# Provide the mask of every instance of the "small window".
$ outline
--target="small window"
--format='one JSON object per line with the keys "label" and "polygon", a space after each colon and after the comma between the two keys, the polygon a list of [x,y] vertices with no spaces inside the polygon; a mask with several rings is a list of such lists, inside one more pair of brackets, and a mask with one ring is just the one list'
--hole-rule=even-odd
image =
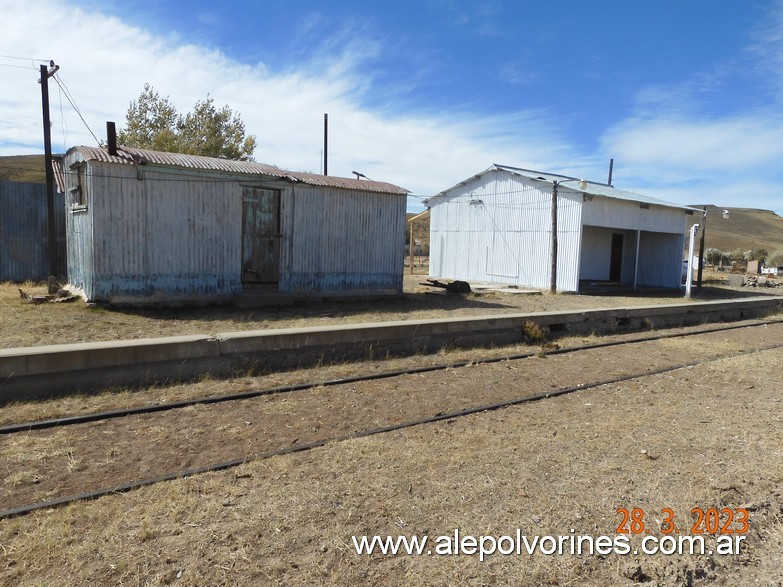
{"label": "small window", "polygon": [[69,191],[70,195],[71,207],[87,207],[87,190],[88,184],[87,169],[86,165],[79,165],[76,169],[72,169],[71,175],[72,183]]}

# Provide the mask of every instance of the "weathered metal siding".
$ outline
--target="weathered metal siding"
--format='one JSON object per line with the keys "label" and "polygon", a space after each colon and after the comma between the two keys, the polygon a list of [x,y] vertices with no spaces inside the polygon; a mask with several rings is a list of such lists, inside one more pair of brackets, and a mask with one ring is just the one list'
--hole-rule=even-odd
{"label": "weathered metal siding", "polygon": [[297,185],[289,187],[283,192],[281,200],[281,265],[279,289],[284,292],[320,292],[373,291],[386,290],[401,292],[402,288],[406,198],[399,195],[351,191],[334,188]]}
{"label": "weathered metal siding", "polygon": [[[47,196],[46,186],[42,184],[15,182],[0,182],[0,281],[9,281],[44,280],[50,273]],[[65,219],[63,194],[55,193],[55,226],[58,252],[58,275],[66,274]]]}
{"label": "weathered metal siding", "polygon": [[[552,184],[532,181],[505,171],[493,170],[454,188],[441,197],[431,201],[431,240],[430,275],[440,277],[542,288],[549,288],[551,264],[551,212]],[[581,195],[561,186],[558,201],[558,290],[575,291],[578,287],[578,264],[581,235]]]}
{"label": "weathered metal siding", "polygon": [[[82,290],[89,300],[114,302],[188,300],[232,295],[240,292],[241,206],[241,187],[238,182],[197,176],[190,172],[179,172],[88,161],[87,207],[71,207],[69,233],[74,235],[69,247],[69,282]],[[69,173],[69,181],[75,181],[76,173]],[[77,158],[66,163],[79,162]]]}
{"label": "weathered metal siding", "polygon": [[684,243],[684,235],[648,232],[641,232],[639,255],[639,269],[637,279],[637,284],[642,285],[676,288],[680,286],[682,256]]}
{"label": "weathered metal siding", "polygon": [[642,208],[640,203],[596,196],[584,202],[583,224],[617,229],[640,230],[653,232],[672,233],[684,233],[687,214],[685,210],[652,205],[646,208]]}
{"label": "weathered metal siding", "polygon": [[92,174],[89,169],[84,178],[86,185],[86,192],[90,201],[87,206],[77,206],[74,200],[74,191],[79,185],[78,165],[83,164],[81,158],[78,154],[74,157],[65,158],[64,166],[66,191],[65,198],[65,208],[67,239],[67,273],[69,286],[81,290],[88,299],[92,299],[94,282],[93,251],[93,211],[96,203],[92,201]]}

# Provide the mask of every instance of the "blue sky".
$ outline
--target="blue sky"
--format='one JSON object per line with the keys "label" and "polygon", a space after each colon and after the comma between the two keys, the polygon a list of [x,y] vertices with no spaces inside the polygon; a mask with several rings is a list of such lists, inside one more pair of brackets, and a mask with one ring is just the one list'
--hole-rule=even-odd
{"label": "blue sky", "polygon": [[[58,78],[71,93],[92,131],[102,139],[107,119],[123,125],[128,105],[148,81],[184,113],[208,94],[241,114],[247,130],[259,139],[255,159],[295,170],[320,172],[324,112],[330,119],[329,172],[349,177],[355,169],[374,179],[396,183],[421,196],[431,195],[497,163],[606,181],[609,158],[615,158],[614,185],[678,203],[763,208],[783,213],[783,66],[783,3],[779,0],[621,0],[477,1],[433,0],[386,2],[238,1],[212,2],[61,0],[0,0],[0,69],[0,155],[41,152],[40,99],[35,62],[11,57],[54,59],[62,68]],[[51,86],[54,149],[95,142],[57,87]]]}

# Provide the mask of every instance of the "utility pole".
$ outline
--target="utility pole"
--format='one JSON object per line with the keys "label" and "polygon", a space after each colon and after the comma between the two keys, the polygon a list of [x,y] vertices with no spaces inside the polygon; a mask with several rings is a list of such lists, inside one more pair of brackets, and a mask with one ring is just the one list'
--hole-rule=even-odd
{"label": "utility pole", "polygon": [[557,232],[558,230],[557,224],[558,204],[558,181],[554,181],[552,191],[551,214],[551,258],[550,281],[550,294],[557,294],[557,264],[558,242]]}
{"label": "utility pole", "polygon": [[51,276],[56,276],[58,271],[58,252],[56,234],[54,180],[52,160],[51,133],[51,127],[49,106],[48,79],[59,70],[59,66],[55,65],[54,61],[50,61],[50,70],[43,63],[40,67],[40,78],[42,102],[45,158],[46,187],[47,201],[48,244],[49,262],[49,271]]}
{"label": "utility pole", "polygon": [[702,285],[702,281],[704,261],[704,256],[705,240],[707,217],[707,208],[705,205],[703,209],[702,225],[700,238],[699,253],[699,260],[697,278],[697,288],[701,289]]}

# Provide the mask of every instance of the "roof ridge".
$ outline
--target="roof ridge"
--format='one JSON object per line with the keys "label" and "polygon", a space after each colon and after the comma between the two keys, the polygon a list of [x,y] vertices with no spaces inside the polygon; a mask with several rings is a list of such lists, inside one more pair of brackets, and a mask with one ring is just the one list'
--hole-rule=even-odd
{"label": "roof ridge", "polygon": [[92,160],[104,162],[131,165],[158,165],[224,173],[242,174],[254,176],[265,176],[283,180],[299,182],[308,185],[340,188],[353,190],[404,195],[410,191],[391,183],[369,180],[320,175],[313,173],[284,170],[278,166],[254,161],[244,161],[213,157],[152,150],[135,147],[118,146],[116,155],[111,155],[104,147],[76,146],[68,150],[68,154],[75,150],[80,152],[85,160]]}

